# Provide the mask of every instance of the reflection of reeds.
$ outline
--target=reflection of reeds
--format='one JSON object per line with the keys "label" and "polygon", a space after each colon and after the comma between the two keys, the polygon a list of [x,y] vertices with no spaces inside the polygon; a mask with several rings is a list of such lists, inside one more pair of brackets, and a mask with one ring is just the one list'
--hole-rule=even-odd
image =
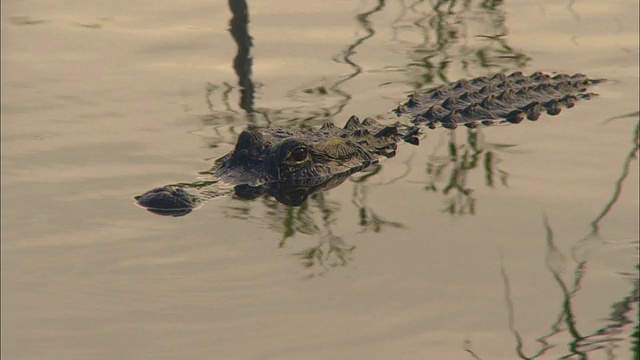
{"label": "reflection of reeds", "polygon": [[443,211],[453,215],[475,214],[476,208],[476,198],[472,196],[473,190],[468,184],[468,179],[473,171],[480,168],[484,171],[485,185],[489,187],[495,187],[495,177],[499,176],[501,185],[507,186],[508,173],[498,167],[499,162],[499,152],[514,145],[487,143],[482,135],[482,129],[467,129],[466,142],[458,144],[455,137],[456,131],[449,131],[449,138],[446,148],[446,155],[437,154],[438,146],[429,157],[426,167],[427,180],[424,189],[428,191],[440,191],[446,198]]}
{"label": "reflection of reeds", "polygon": [[[487,72],[501,72],[526,66],[530,59],[527,55],[508,44],[506,36],[508,32],[505,22],[506,16],[500,7],[503,1],[484,1],[475,3],[470,0],[460,2],[455,0],[438,0],[425,7],[425,1],[415,1],[408,4],[401,0],[404,9],[392,25],[394,32],[394,39],[399,39],[400,30],[413,31],[421,40],[410,42],[397,41],[403,45],[399,50],[407,53],[409,63],[395,69],[406,74],[408,79],[407,83],[415,90],[438,81],[450,83],[447,72],[455,67],[466,73]],[[480,20],[486,32],[471,34],[467,22]]]}
{"label": "reflection of reeds", "polygon": [[[516,326],[515,315],[515,307],[511,298],[511,287],[508,275],[503,264],[501,267],[501,273],[503,284],[505,296],[505,305],[507,309],[507,313],[508,323],[509,329],[514,337],[516,346],[515,347],[515,351],[518,356],[523,359],[529,358],[524,354],[523,349],[523,340],[521,335]],[[543,350],[546,351],[547,347]]]}
{"label": "reflection of reeds", "polygon": [[[259,85],[255,85],[251,77],[251,58],[249,54],[249,49],[252,44],[250,35],[246,32],[246,24],[233,20],[237,18],[248,21],[248,16],[235,15],[231,22],[232,28],[231,32],[238,47],[238,54],[234,61],[234,68],[239,79],[240,95],[240,108],[246,111],[251,124],[258,125],[256,121],[263,120],[269,125],[273,123],[288,126],[306,127],[333,120],[351,100],[352,95],[342,89],[342,85],[358,76],[362,73],[362,67],[351,58],[356,54],[356,49],[362,45],[369,39],[375,36],[375,31],[369,19],[374,14],[383,10],[385,4],[384,0],[379,0],[372,8],[359,14],[355,18],[360,27],[364,31],[364,35],[355,39],[333,58],[335,62],[346,64],[352,69],[349,73],[335,79],[321,80],[316,83],[297,87],[289,92],[289,96],[300,104],[290,108],[273,109],[253,106],[253,93],[256,89],[261,90]],[[230,114],[232,108],[228,102],[228,93],[221,93],[222,110],[213,111],[215,101],[211,101],[213,90],[222,89],[227,89],[227,86],[217,86],[210,83],[207,87],[207,100],[211,113],[201,116],[206,125],[217,125],[225,122],[230,116],[238,121],[243,122],[238,113]],[[239,30],[233,31],[235,23]],[[224,121],[216,121],[217,118]]]}
{"label": "reflection of reeds", "polygon": [[[586,276],[589,262],[585,260],[577,264],[574,270],[574,277],[571,284],[566,284],[562,277],[564,261],[565,257],[560,253],[554,243],[552,230],[545,217],[544,221],[548,249],[546,259],[547,266],[562,293],[561,311],[558,315],[556,320],[550,327],[551,331],[535,340],[542,346],[530,356],[524,353],[523,339],[516,326],[515,319],[515,308],[511,298],[510,286],[507,274],[503,266],[501,273],[502,274],[506,305],[509,322],[509,328],[514,337],[516,355],[522,359],[537,359],[547,354],[549,350],[557,346],[550,343],[553,338],[566,332],[571,337],[567,344],[568,353],[560,357],[560,359],[587,359],[589,354],[599,351],[606,351],[610,358],[616,358],[613,351],[628,340],[621,336],[627,326],[634,323],[632,319],[633,304],[637,304],[639,300],[638,295],[639,291],[637,278],[630,295],[626,296],[611,306],[612,312],[607,320],[611,323],[587,335],[583,335],[578,327],[579,319],[573,308],[574,299],[579,293],[582,284]],[[637,345],[631,348],[637,359]],[[636,317],[635,324],[635,329],[633,333],[637,333],[638,323]]]}
{"label": "reflection of reeds", "polygon": [[593,234],[597,234],[599,229],[599,222],[606,216],[617,201],[622,191],[622,185],[629,173],[630,166],[633,160],[637,159],[637,156],[640,144],[639,138],[640,136],[640,121],[636,126],[634,133],[633,143],[634,145],[626,157],[623,166],[623,170],[620,176],[616,181],[614,187],[614,191],[610,200],[604,207],[598,216],[591,223]]}
{"label": "reflection of reeds", "polygon": [[[635,128],[632,144],[632,148],[626,157],[620,175],[614,184],[614,191],[610,200],[604,205],[603,209],[590,224],[591,232],[582,240],[576,243],[572,250],[572,258],[576,264],[573,272],[574,276],[571,283],[567,284],[562,275],[565,271],[567,257],[561,253],[555,244],[552,230],[547,218],[543,219],[546,235],[547,254],[545,260],[546,266],[562,293],[563,299],[557,319],[550,327],[550,332],[536,339],[541,345],[540,349],[530,356],[525,355],[523,349],[523,340],[516,327],[515,320],[515,308],[510,296],[510,286],[506,272],[502,266],[502,274],[506,305],[509,322],[509,327],[515,339],[515,352],[521,359],[535,359],[544,355],[553,347],[550,343],[553,338],[565,332],[571,337],[567,344],[568,353],[564,355],[559,359],[587,359],[590,354],[601,351],[605,351],[609,359],[616,358],[615,352],[623,343],[629,343],[631,352],[634,358],[640,358],[640,353],[638,349],[640,326],[637,314],[633,314],[633,308],[640,303],[640,275],[636,272],[633,276],[631,289],[630,293],[611,305],[611,311],[609,317],[605,319],[608,324],[588,334],[583,334],[578,327],[579,320],[573,308],[574,299],[578,296],[588,271],[589,259],[578,256],[582,248],[594,242],[602,242],[599,235],[599,225],[611,211],[622,193],[624,181],[628,175],[631,163],[638,158],[640,122]],[[635,325],[630,332],[631,339],[621,336],[630,325]],[[640,269],[640,264],[636,264],[636,269]]]}
{"label": "reflection of reeds", "polygon": [[352,195],[352,204],[357,208],[359,221],[358,224],[362,230],[362,232],[371,231],[377,233],[382,232],[386,227],[397,228],[402,228],[406,227],[402,223],[385,219],[378,215],[377,214],[374,209],[367,205],[366,200],[367,193],[365,185],[361,183],[355,183]]}
{"label": "reflection of reeds", "polygon": [[238,51],[233,62],[233,67],[238,77],[238,84],[240,88],[240,106],[250,117],[253,112],[254,92],[254,84],[251,76],[252,72],[252,59],[250,51],[253,44],[251,36],[249,35],[248,26],[249,20],[248,7],[245,0],[229,0],[228,3],[233,15],[230,21],[230,32],[237,46]]}
{"label": "reflection of reeds", "polygon": [[[335,216],[339,205],[325,200],[322,193],[313,195],[310,199],[301,206],[296,208],[292,207],[281,208],[281,204],[267,198],[272,229],[283,234],[279,244],[280,249],[286,247],[288,242],[296,233],[311,234],[320,234],[317,244],[295,253],[302,261],[304,266],[309,269],[316,269],[320,274],[336,266],[343,266],[347,264],[355,247],[347,244],[342,237],[334,235],[331,229],[336,220]],[[319,221],[314,220],[319,216]]]}
{"label": "reflection of reeds", "polygon": [[[404,5],[401,14],[390,26],[394,29],[401,27],[408,28],[421,34],[422,41],[408,43],[398,39],[394,40],[407,55],[408,63],[389,68],[406,74],[404,83],[415,89],[434,82],[436,77],[448,83],[447,70],[457,64],[468,72],[470,65],[485,69],[485,73],[523,67],[528,60],[527,56],[511,47],[506,40],[505,13],[500,9],[501,1],[466,1],[461,2],[455,1],[440,1],[425,6],[425,1],[417,1]],[[300,126],[305,127],[333,120],[351,100],[352,95],[342,89],[344,84],[362,74],[362,66],[354,58],[358,48],[376,35],[376,30],[369,19],[375,14],[385,10],[385,0],[378,0],[371,8],[356,15],[355,19],[364,33],[349,44],[332,59],[336,62],[346,64],[352,69],[348,74],[332,79],[325,79],[311,84],[298,86],[289,92],[289,96],[299,105],[293,107],[275,109],[253,106],[254,91],[269,91],[251,79],[251,62],[250,49],[252,42],[247,29],[248,9],[237,6],[232,8],[234,15],[231,21],[231,32],[239,51],[234,61],[234,68],[238,77],[240,97],[239,106],[247,113],[250,124],[258,125],[262,120],[268,125]],[[247,124],[240,113],[230,114],[232,107],[229,103],[229,84],[207,84],[207,97],[210,110],[214,108],[214,91],[223,90],[220,94],[222,105],[219,109],[202,116],[205,125],[212,126],[229,122],[233,117],[238,122]],[[469,34],[466,24],[469,21],[481,21],[486,33]]]}

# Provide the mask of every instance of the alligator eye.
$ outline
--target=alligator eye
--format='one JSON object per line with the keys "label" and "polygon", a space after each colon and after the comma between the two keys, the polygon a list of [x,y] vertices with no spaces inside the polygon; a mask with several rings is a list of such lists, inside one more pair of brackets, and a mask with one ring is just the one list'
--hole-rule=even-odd
{"label": "alligator eye", "polygon": [[298,147],[294,149],[289,153],[288,157],[293,159],[294,161],[299,162],[306,160],[308,154],[308,150],[304,147]]}

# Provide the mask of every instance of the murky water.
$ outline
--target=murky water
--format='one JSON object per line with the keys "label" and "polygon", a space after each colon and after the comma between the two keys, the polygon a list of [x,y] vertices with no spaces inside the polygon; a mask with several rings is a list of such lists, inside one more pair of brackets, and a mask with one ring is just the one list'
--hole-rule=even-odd
{"label": "murky water", "polygon": [[[2,1],[2,359],[398,359],[631,358],[638,355],[638,8],[633,1],[440,2],[402,1],[250,2],[247,19],[224,2],[193,1],[186,3],[23,1]],[[229,151],[243,128],[271,126],[314,126],[330,120],[341,126],[351,114],[383,117],[412,91],[464,78],[515,71],[579,72],[611,81],[594,89],[601,96],[534,123],[488,128],[475,133],[465,129],[428,131],[420,146],[400,145],[397,156],[327,192],[313,194],[301,207],[288,207],[268,197],[247,201],[224,196],[183,217],[159,217],[134,205],[133,196],[160,185],[192,181],[218,157]]]}

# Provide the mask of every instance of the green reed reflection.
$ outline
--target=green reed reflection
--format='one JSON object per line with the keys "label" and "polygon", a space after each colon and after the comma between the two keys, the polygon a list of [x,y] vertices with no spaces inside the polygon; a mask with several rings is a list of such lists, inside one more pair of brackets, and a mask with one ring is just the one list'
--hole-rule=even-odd
{"label": "green reed reflection", "polygon": [[[640,324],[638,320],[638,306],[640,302],[640,275],[637,271],[623,274],[630,280],[630,289],[628,294],[611,304],[609,316],[605,320],[607,324],[591,332],[580,329],[580,318],[574,309],[576,300],[584,286],[590,263],[587,248],[596,245],[607,245],[599,233],[600,224],[614,207],[623,191],[623,185],[633,162],[637,159],[639,148],[640,122],[635,126],[631,149],[623,162],[620,176],[614,183],[614,190],[610,199],[590,224],[591,232],[573,246],[571,256],[564,255],[555,244],[553,231],[547,217],[542,218],[545,229],[547,253],[545,259],[546,266],[562,294],[562,301],[559,312],[548,333],[536,339],[540,346],[531,356],[524,353],[524,341],[516,326],[515,319],[515,306],[511,299],[511,289],[507,273],[502,265],[502,275],[509,326],[515,340],[515,351],[520,359],[536,359],[545,355],[553,348],[558,346],[552,342],[565,343],[564,337],[569,334],[569,339],[566,344],[567,352],[559,359],[588,359],[591,355],[603,353],[610,359],[617,358],[616,354],[621,347],[630,344],[630,349],[635,359],[640,356],[638,349],[638,339]],[[572,281],[566,281],[563,277],[569,262],[570,258],[575,264]],[[636,263],[634,268],[640,271],[640,264]],[[625,332],[630,334],[631,339],[624,336]],[[637,253],[637,242],[634,249]]]}
{"label": "green reed reflection", "polygon": [[[507,41],[508,29],[505,24],[507,16],[501,8],[502,1],[472,1],[440,0],[430,4],[424,1],[402,2],[404,10],[392,25],[394,36],[402,46],[399,50],[407,53],[408,63],[395,70],[406,74],[406,83],[411,85],[414,90],[438,82],[450,83],[448,71],[461,71],[466,74],[475,73],[479,70],[487,72],[501,72],[525,67],[531,59],[527,55],[511,46]],[[471,29],[471,23],[483,29],[483,33],[474,33]],[[418,37],[419,41],[402,41],[403,37],[411,38]]]}
{"label": "green reed reflection", "polygon": [[333,267],[346,265],[350,259],[355,246],[350,245],[341,237],[334,234],[331,227],[336,223],[340,204],[326,199],[323,193],[318,193],[313,195],[299,207],[288,207],[282,208],[280,203],[271,198],[265,198],[264,203],[268,210],[266,217],[270,223],[269,227],[276,232],[283,234],[278,246],[280,248],[288,247],[288,242],[298,233],[309,235],[315,234],[319,236],[316,244],[293,254],[300,258],[304,266],[309,269],[321,274]]}
{"label": "green reed reflection", "polygon": [[454,215],[463,215],[467,214],[474,215],[476,211],[476,199],[473,195],[473,190],[467,181],[475,169],[484,171],[485,186],[490,187],[495,187],[495,178],[498,177],[501,185],[508,186],[508,173],[499,167],[500,152],[515,146],[508,144],[498,144],[486,142],[482,129],[467,129],[465,143],[457,144],[455,131],[449,131],[449,138],[445,149],[441,146],[435,148],[434,152],[430,155],[425,170],[427,177],[424,189],[433,192],[440,191],[445,197],[445,205],[442,211]]}

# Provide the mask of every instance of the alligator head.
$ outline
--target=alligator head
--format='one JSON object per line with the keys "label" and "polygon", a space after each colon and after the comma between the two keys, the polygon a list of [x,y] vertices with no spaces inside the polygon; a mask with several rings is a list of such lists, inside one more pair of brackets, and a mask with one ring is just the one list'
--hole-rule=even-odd
{"label": "alligator head", "polygon": [[419,129],[413,125],[399,124],[384,126],[369,117],[362,122],[353,115],[342,129],[328,122],[319,129],[301,129],[269,128],[261,130],[248,130],[241,133],[233,150],[218,160],[210,170],[200,173],[208,179],[191,183],[172,184],[153,189],[135,197],[137,204],[156,214],[182,217],[208,199],[228,194],[231,187],[235,195],[243,199],[251,199],[267,194],[288,205],[299,206],[310,194],[330,189],[342,183],[352,174],[360,171],[375,163],[382,157],[394,157],[398,142],[403,141],[417,145]]}
{"label": "alligator head", "polygon": [[258,186],[272,184],[283,186],[315,186],[326,181],[328,177],[346,173],[351,174],[359,171],[378,161],[382,157],[394,157],[398,141],[404,140],[417,145],[418,128],[411,126],[397,124],[384,127],[369,117],[362,122],[353,115],[342,129],[330,123],[325,124],[319,129],[294,129],[270,128],[259,131],[255,130],[242,131],[233,151],[219,159],[209,171],[205,172],[225,183],[237,186],[241,185]]}

